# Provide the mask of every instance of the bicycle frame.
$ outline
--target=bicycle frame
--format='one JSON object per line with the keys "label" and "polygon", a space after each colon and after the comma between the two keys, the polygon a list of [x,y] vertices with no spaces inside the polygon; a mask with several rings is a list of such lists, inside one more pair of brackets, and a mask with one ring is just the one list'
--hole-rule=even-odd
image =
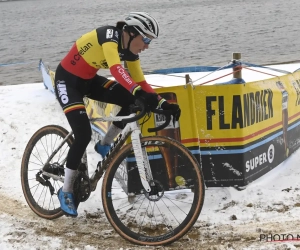
{"label": "bicycle frame", "polygon": [[[118,138],[112,147],[108,154],[103,160],[102,162],[104,162],[115,149],[119,144],[121,147],[131,133],[131,139],[133,148],[136,158],[139,173],[142,184],[144,188],[149,193],[151,190],[149,183],[152,179],[152,175],[148,158],[145,149],[142,149],[140,139],[141,132],[137,121],[129,123],[128,122],[121,132]],[[108,117],[104,117],[91,119],[92,123],[94,121],[121,121],[125,119],[131,118],[135,116],[135,114],[131,114],[128,116]]]}
{"label": "bicycle frame", "polygon": [[[137,121],[133,121],[135,122],[127,123],[126,125],[108,153],[102,161],[100,161],[94,174],[90,178],[91,182],[92,190],[95,190],[98,181],[101,177],[103,173],[106,169],[105,163],[110,156],[113,152],[124,144],[127,138],[131,135],[131,139],[134,152],[135,155],[141,182],[146,192],[150,192],[151,190],[149,183],[152,179],[152,173],[150,167],[150,165],[145,148],[142,149],[140,139],[141,133],[139,125]],[[63,140],[60,144],[49,157],[42,170],[42,174],[46,176],[51,177],[56,180],[63,182],[64,178],[47,172],[44,170],[46,165],[49,164],[53,157],[73,134],[72,130]],[[90,119],[91,122],[100,121],[112,121],[123,121],[121,120],[134,117],[137,114],[131,114],[128,116],[102,117]],[[63,161],[63,165],[66,161],[66,157]],[[86,161],[86,166],[88,169],[88,165]]]}

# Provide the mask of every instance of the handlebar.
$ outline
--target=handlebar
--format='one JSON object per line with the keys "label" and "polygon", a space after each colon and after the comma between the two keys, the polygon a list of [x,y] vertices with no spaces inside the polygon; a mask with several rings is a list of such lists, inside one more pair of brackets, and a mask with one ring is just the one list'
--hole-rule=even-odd
{"label": "handlebar", "polygon": [[148,132],[156,132],[163,129],[169,125],[171,120],[171,112],[168,110],[166,110],[156,109],[152,111],[153,113],[160,114],[164,115],[166,118],[165,122],[161,125],[157,127],[152,128],[148,128]]}
{"label": "handlebar", "polygon": [[124,123],[128,123],[136,121],[140,119],[145,116],[146,112],[146,109],[144,104],[141,100],[137,99],[136,98],[135,105],[130,106],[131,111],[135,113],[138,111],[140,111],[141,112],[137,115],[131,118],[122,119],[123,124]]}
{"label": "handlebar", "polygon": [[[135,116],[131,118],[127,118],[122,120],[122,122],[127,123],[133,122],[138,120],[145,116],[146,112],[146,108],[144,104],[141,100],[137,99],[136,98],[135,105],[131,107],[131,111],[134,112],[140,111],[140,113]],[[172,115],[171,111],[167,110],[155,109],[151,111],[154,112],[152,113],[164,115],[166,118],[165,122],[161,125],[157,127],[151,128],[148,129],[148,132],[155,132],[163,129],[168,126],[171,120],[171,115]]]}

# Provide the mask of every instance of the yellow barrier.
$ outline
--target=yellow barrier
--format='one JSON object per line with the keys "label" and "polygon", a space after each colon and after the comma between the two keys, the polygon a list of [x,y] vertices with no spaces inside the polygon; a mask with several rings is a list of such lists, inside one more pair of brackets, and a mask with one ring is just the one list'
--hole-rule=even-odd
{"label": "yellow barrier", "polygon": [[195,106],[199,108],[197,114],[197,125],[201,148],[203,170],[205,175],[206,183],[209,186],[229,186],[234,185],[243,186],[256,179],[280,164],[287,157],[299,147],[299,122],[300,110],[298,98],[299,98],[299,83],[300,75],[297,71],[296,73],[267,80],[254,82],[245,84],[233,85],[200,86],[195,88]]}
{"label": "yellow barrier", "polygon": [[[155,89],[159,94],[171,102],[179,103],[182,110],[180,121],[175,127],[171,126],[156,133],[160,135],[169,136],[182,142],[195,156],[201,162],[207,186],[244,186],[266,173],[277,166],[299,147],[300,143],[300,71],[295,73],[260,81],[242,84],[215,85],[203,86],[193,86],[189,84],[173,87],[167,87]],[[119,107],[90,100],[86,104],[87,112],[90,117],[96,117],[102,115],[117,114]],[[159,116],[152,116],[143,126],[142,132],[144,136],[151,135],[147,129],[161,123],[163,118]],[[99,122],[93,125],[98,132],[105,134],[109,125],[103,122]],[[174,161],[169,160],[169,167],[175,169]],[[170,155],[170,159],[175,157]],[[50,75],[53,77],[54,72]]]}
{"label": "yellow barrier", "polygon": [[[190,149],[202,165],[206,186],[244,186],[266,173],[277,166],[299,147],[300,143],[300,71],[287,75],[266,80],[242,84],[199,86],[193,87],[189,85],[177,87],[156,89],[158,93],[173,93],[182,109],[182,115],[180,119],[179,128],[180,133],[174,133],[172,137],[169,132],[163,130],[159,133],[179,140]],[[150,120],[144,128],[143,134],[147,135],[146,129],[155,125],[154,120]],[[199,145],[202,151],[200,156]]]}

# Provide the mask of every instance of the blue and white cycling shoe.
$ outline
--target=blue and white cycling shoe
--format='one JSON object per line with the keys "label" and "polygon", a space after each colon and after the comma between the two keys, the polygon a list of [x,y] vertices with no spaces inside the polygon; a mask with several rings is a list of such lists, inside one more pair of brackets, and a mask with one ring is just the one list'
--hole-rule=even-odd
{"label": "blue and white cycling shoe", "polygon": [[65,215],[73,217],[77,217],[78,215],[77,210],[75,206],[74,197],[73,193],[67,192],[63,192],[61,187],[58,191],[58,198],[60,202],[61,208],[61,209],[65,214]]}
{"label": "blue and white cycling shoe", "polygon": [[110,145],[101,145],[101,142],[99,141],[95,144],[95,147],[94,148],[96,152],[102,156],[103,159],[109,151],[111,147]]}

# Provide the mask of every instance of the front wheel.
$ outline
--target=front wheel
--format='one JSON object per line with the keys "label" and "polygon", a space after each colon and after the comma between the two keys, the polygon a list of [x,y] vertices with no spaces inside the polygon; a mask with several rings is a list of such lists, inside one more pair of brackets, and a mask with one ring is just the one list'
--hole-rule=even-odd
{"label": "front wheel", "polygon": [[197,220],[203,206],[205,189],[203,175],[198,162],[188,149],[177,141],[166,137],[154,136],[141,138],[141,145],[143,149],[147,153],[153,178],[150,182],[151,192],[146,192],[141,183],[138,171],[135,157],[131,143],[126,145],[119,151],[110,164],[104,176],[102,190],[102,200],[105,213],[109,221],[116,231],[125,239],[135,244],[156,246],[169,244],[184,236]]}

